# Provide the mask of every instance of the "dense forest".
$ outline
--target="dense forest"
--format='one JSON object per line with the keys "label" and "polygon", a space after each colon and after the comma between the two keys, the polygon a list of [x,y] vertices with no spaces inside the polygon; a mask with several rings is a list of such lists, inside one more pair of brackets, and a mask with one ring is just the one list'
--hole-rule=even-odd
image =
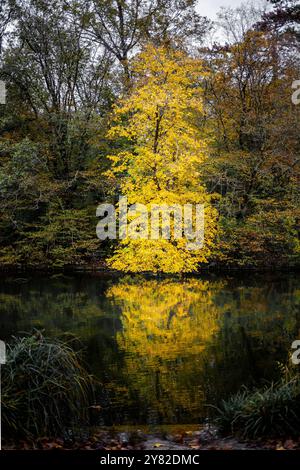
{"label": "dense forest", "polygon": [[[300,264],[300,106],[297,82],[300,78],[300,5],[294,0],[270,0],[266,9],[254,4],[234,9],[221,9],[216,23],[201,16],[201,0],[0,0],[0,78],[6,85],[6,103],[0,105],[0,266],[5,267],[24,267],[109,266],[122,271],[142,271],[189,272],[207,264],[228,267],[296,266]],[[206,215],[205,248],[199,253],[190,253],[173,240],[157,243],[141,241],[99,241],[96,235],[96,207],[102,202],[117,203],[120,194],[125,194],[130,202],[200,202],[205,204]]]}

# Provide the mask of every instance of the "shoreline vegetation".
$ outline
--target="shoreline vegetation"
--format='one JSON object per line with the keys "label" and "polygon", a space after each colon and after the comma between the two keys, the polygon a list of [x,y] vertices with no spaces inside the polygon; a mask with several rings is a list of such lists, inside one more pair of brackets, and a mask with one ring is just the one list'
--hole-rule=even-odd
{"label": "shoreline vegetation", "polygon": [[221,401],[220,405],[215,407],[216,414],[214,422],[218,429],[222,434],[235,436],[243,439],[282,438],[289,436],[299,438],[300,432],[300,408],[299,404],[300,392],[300,379],[299,372],[290,366],[285,366],[281,365],[281,378],[277,381],[268,382],[263,386],[250,389],[244,386],[240,391],[226,399]]}
{"label": "shoreline vegetation", "polygon": [[122,275],[133,274],[140,275],[152,273],[154,275],[159,274],[157,275],[175,276],[179,274],[188,275],[198,274],[202,272],[212,271],[261,271],[272,270],[279,271],[300,270],[300,262],[294,263],[278,264],[274,262],[263,263],[258,265],[252,263],[241,265],[238,263],[214,262],[214,261],[201,264],[194,270],[190,272],[175,273],[160,271],[154,272],[150,270],[142,270],[138,272],[132,271],[125,271],[111,267],[106,261],[107,260],[103,258],[91,263],[63,264],[60,266],[54,266],[47,263],[32,264],[28,263],[24,264],[0,264],[0,272],[8,270],[12,272],[25,271],[30,271],[61,272],[65,271],[74,272],[95,272],[118,273]]}
{"label": "shoreline vegetation", "polygon": [[101,413],[101,405],[94,401],[96,387],[101,385],[83,368],[80,358],[80,353],[75,351],[70,342],[46,338],[37,330],[34,334],[19,338],[15,337],[8,346],[8,357],[3,376],[2,408],[3,426],[6,438],[3,443],[3,449],[73,449],[94,450],[166,449],[170,450],[191,449],[217,449],[221,450],[240,449],[300,449],[300,410],[299,406],[300,386],[299,374],[287,367],[281,367],[282,376],[280,380],[252,390],[245,387],[239,392],[215,406],[208,405],[213,411],[212,417],[197,425],[187,425],[157,426],[156,431],[137,426],[102,428],[93,423],[93,415]]}
{"label": "shoreline vegetation", "polygon": [[83,366],[80,354],[74,340],[45,338],[39,330],[21,337],[13,337],[7,345],[7,359],[2,372],[2,391],[1,395],[3,435],[31,439],[44,435],[57,435],[66,432],[67,427],[71,428],[87,422],[89,404],[92,399],[93,385],[96,383]]}
{"label": "shoreline vegetation", "polygon": [[103,263],[102,266],[100,263],[95,265],[88,265],[66,266],[57,268],[44,265],[34,266],[6,266],[0,265],[0,275],[7,273],[14,275],[20,273],[27,274],[42,273],[51,275],[52,274],[96,274],[109,275],[115,277],[120,277],[129,275],[134,276],[142,276],[158,278],[176,278],[180,277],[187,278],[210,274],[245,273],[261,273],[300,272],[300,264],[295,265],[277,266],[272,264],[256,267],[258,266],[245,266],[233,265],[227,266],[222,264],[218,265],[214,264],[208,264],[193,272],[187,273],[168,273],[160,272],[154,273],[150,271],[138,272],[125,272],[111,268]]}

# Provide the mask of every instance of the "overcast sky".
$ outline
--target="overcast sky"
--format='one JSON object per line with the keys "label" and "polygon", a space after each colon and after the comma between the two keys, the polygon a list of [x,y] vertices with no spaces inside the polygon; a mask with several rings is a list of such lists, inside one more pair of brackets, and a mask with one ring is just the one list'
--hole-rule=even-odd
{"label": "overcast sky", "polygon": [[221,6],[230,6],[234,8],[238,6],[242,3],[242,0],[198,0],[198,11],[202,16],[206,16],[213,19]]}

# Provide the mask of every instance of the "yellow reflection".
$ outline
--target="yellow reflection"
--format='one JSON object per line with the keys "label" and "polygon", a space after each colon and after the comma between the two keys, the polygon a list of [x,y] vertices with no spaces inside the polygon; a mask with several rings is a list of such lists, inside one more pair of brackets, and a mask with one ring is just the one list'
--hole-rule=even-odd
{"label": "yellow reflection", "polygon": [[125,352],[125,365],[128,376],[129,387],[135,390],[140,398],[150,405],[152,415],[159,413],[166,415],[168,411],[171,420],[175,409],[189,413],[194,409],[199,409],[199,405],[203,399],[203,388],[200,380],[201,370],[203,363],[209,361],[206,352],[207,345],[212,341],[214,336],[219,330],[219,312],[213,300],[214,290],[211,283],[199,280],[188,280],[184,282],[144,280],[136,284],[131,282],[122,282],[110,288],[107,295],[122,308],[122,331],[117,334],[118,347]]}

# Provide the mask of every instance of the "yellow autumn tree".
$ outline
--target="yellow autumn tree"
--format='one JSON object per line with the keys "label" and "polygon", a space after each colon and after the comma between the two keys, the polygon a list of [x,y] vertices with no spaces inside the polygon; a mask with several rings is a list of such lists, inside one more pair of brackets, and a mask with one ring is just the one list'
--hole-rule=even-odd
{"label": "yellow autumn tree", "polygon": [[149,45],[136,58],[133,67],[134,80],[130,95],[121,100],[115,108],[109,135],[112,140],[122,142],[121,151],[110,157],[113,162],[110,176],[116,179],[122,195],[126,196],[129,204],[144,204],[149,210],[155,204],[179,205],[192,204],[204,204],[205,235],[203,248],[195,250],[188,249],[186,238],[174,237],[174,232],[169,239],[147,239],[137,236],[135,240],[129,237],[122,240],[113,256],[108,261],[111,267],[123,271],[138,272],[145,271],[174,273],[195,271],[200,263],[204,263],[208,261],[216,230],[216,214],[211,204],[211,199],[201,181],[201,169],[206,157],[206,144],[199,131],[199,121],[203,113],[201,79],[204,75],[200,62],[189,57],[181,52]]}

